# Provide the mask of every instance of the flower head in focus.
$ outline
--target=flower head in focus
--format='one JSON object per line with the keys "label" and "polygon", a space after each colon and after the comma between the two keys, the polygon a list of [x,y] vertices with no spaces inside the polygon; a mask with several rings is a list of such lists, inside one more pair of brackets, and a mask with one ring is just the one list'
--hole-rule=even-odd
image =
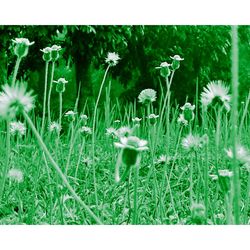
{"label": "flower head in focus", "polygon": [[178,55],[174,55],[173,57],[171,56],[169,57],[173,60],[171,65],[173,69],[174,70],[178,69],[180,66],[180,61],[182,61],[185,59],[183,58],[182,58]]}
{"label": "flower head in focus", "polygon": [[12,40],[15,44],[14,52],[17,57],[20,58],[26,57],[28,53],[29,46],[30,46],[34,44],[34,42],[30,42],[27,38],[17,38],[14,40]]}
{"label": "flower head in focus", "polygon": [[148,104],[153,102],[156,101],[156,91],[152,89],[143,89],[145,90],[141,91],[138,97],[140,103],[144,104]]}
{"label": "flower head in focus", "polygon": [[117,65],[119,60],[120,60],[120,58],[118,54],[114,52],[109,52],[105,60],[105,62],[109,64],[111,66],[115,66]]}
{"label": "flower head in focus", "polygon": [[50,47],[46,47],[46,48],[40,50],[43,52],[43,60],[47,62],[50,62],[52,60],[51,53],[52,49]]}
{"label": "flower head in focus", "polygon": [[55,45],[54,44],[51,48],[51,58],[53,62],[57,61],[59,58],[59,51],[61,50],[61,46]]}
{"label": "flower head in focus", "polygon": [[27,113],[34,107],[34,98],[32,95],[32,91],[27,92],[26,87],[26,85],[22,83],[18,83],[20,84],[9,85],[7,84],[2,87],[3,91],[1,92],[0,93],[0,116],[4,118],[5,119],[11,119],[15,118],[15,116],[23,111]]}
{"label": "flower head in focus", "polygon": [[69,82],[64,78],[60,78],[56,81],[52,81],[55,83],[56,83],[56,91],[59,93],[63,93],[65,90],[65,84]]}
{"label": "flower head in focus", "polygon": [[154,68],[159,69],[160,69],[160,73],[162,77],[167,78],[171,73],[170,66],[172,65],[166,62],[162,62],[160,65],[160,66]]}
{"label": "flower head in focus", "polygon": [[191,104],[187,102],[186,104],[185,102],[185,105],[181,107],[182,112],[183,116],[183,118],[188,122],[192,122],[190,121],[194,120],[194,112],[193,112],[195,108],[195,105],[191,105]]}

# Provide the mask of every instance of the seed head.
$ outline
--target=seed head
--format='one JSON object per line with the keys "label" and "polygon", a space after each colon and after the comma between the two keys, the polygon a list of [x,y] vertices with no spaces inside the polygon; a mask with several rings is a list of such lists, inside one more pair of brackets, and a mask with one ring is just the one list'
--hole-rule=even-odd
{"label": "seed head", "polygon": [[114,52],[110,53],[112,52],[109,52],[105,60],[105,62],[109,64],[111,66],[115,66],[117,65],[119,60],[120,60],[120,58],[118,54]]}
{"label": "seed head", "polygon": [[140,103],[141,102],[143,104],[148,104],[153,102],[156,101],[156,91],[152,89],[145,89],[142,91],[141,92],[138,97]]}

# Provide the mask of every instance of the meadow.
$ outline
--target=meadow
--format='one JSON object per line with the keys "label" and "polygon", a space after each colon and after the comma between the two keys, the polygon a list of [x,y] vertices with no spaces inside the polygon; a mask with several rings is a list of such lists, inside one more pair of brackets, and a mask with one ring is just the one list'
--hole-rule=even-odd
{"label": "meadow", "polygon": [[[210,225],[249,224],[250,153],[248,149],[249,141],[249,110],[250,93],[244,101],[238,103],[238,85],[237,32],[233,29],[232,50],[232,84],[226,83],[219,79],[207,83],[206,87],[200,89],[197,81],[194,101],[186,98],[185,105],[181,106],[171,100],[171,88],[176,75],[181,71],[181,66],[186,56],[170,55],[165,62],[155,66],[161,78],[160,91],[156,92],[153,88],[144,89],[133,102],[121,103],[119,99],[110,99],[111,83],[106,81],[108,75],[122,58],[115,52],[109,52],[103,60],[106,68],[93,109],[89,109],[87,101],[81,111],[76,109],[80,97],[76,97],[74,109],[63,112],[62,106],[64,95],[68,82],[65,78],[54,79],[54,72],[61,48],[58,44],[42,49],[45,71],[45,78],[42,117],[35,112],[36,97],[24,81],[18,78],[19,67],[28,55],[34,44],[26,38],[16,38],[13,42],[16,64],[8,84],[3,85],[0,94],[0,143],[1,147],[0,156],[1,173],[0,192],[0,224],[12,224],[91,225],[95,224],[116,225]],[[51,112],[51,91],[58,92],[58,112]],[[101,96],[105,97],[104,102],[100,102]]]}

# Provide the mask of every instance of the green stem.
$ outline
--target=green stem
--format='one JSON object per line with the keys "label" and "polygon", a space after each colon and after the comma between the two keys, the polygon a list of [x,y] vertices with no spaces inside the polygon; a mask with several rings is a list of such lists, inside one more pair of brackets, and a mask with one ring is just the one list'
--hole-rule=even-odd
{"label": "green stem", "polygon": [[6,124],[6,153],[5,164],[3,169],[2,178],[0,189],[0,201],[2,201],[5,185],[8,171],[9,167],[10,153],[10,123],[9,119],[7,119]]}
{"label": "green stem", "polygon": [[58,165],[54,160],[52,156],[48,150],[41,137],[35,127],[32,121],[28,115],[25,111],[23,111],[23,115],[26,121],[29,125],[30,126],[32,131],[36,138],[38,143],[44,154],[45,154],[55,170],[57,172],[63,183],[67,188],[71,194],[74,198],[98,224],[103,224],[102,222],[92,211],[85,203],[76,193],[68,181],[66,177]]}
{"label": "green stem", "polygon": [[48,69],[49,63],[50,62],[46,61],[45,66],[45,80],[44,91],[43,106],[42,122],[42,126],[41,135],[43,137],[45,122],[46,107],[47,95],[48,75]]}
{"label": "green stem", "polygon": [[232,111],[231,115],[232,125],[232,149],[233,157],[232,161],[233,171],[233,186],[234,190],[233,191],[234,197],[233,201],[234,213],[234,223],[236,224],[240,224],[240,186],[239,171],[239,167],[238,162],[236,156],[237,134],[238,114],[238,59],[238,26],[232,26]]}
{"label": "green stem", "polygon": [[244,215],[243,218],[244,218],[243,220],[243,224],[248,224],[248,219],[247,221],[248,217],[249,201],[250,184],[250,173],[248,173],[248,178],[247,187],[245,193],[244,199],[245,199]]}
{"label": "green stem", "polygon": [[[62,114],[62,94],[60,91],[59,96],[59,127],[61,128]],[[59,133],[60,135],[60,132]]]}
{"label": "green stem", "polygon": [[47,161],[47,160],[44,153],[43,152],[43,157],[45,164],[47,172],[48,178],[48,185],[49,183],[48,187],[50,196],[49,199],[49,217],[50,225],[54,224],[53,223],[53,216],[52,218],[53,210],[53,198],[52,200],[53,196],[52,187],[51,183],[52,184],[50,175],[49,171],[49,167]]}
{"label": "green stem", "polygon": [[21,60],[23,59],[19,57],[17,57],[17,58],[14,70],[12,81],[12,85],[14,85],[15,84],[17,75]]}
{"label": "green stem", "polygon": [[136,162],[136,163],[134,167],[135,167],[135,171],[134,188],[134,200],[133,213],[132,224],[135,225],[137,224],[138,212],[138,183],[139,166],[140,164],[140,156],[139,154]]}
{"label": "green stem", "polygon": [[96,183],[95,168],[95,163],[94,165],[95,157],[95,141],[96,133],[95,128],[96,122],[97,110],[101,95],[102,91],[108,71],[110,67],[110,65],[109,65],[106,70],[104,74],[104,75],[100,88],[96,102],[94,109],[93,119],[92,132],[92,153],[93,171],[93,176],[94,186],[95,194],[96,204],[98,207],[98,200]]}
{"label": "green stem", "polygon": [[48,99],[47,107],[48,111],[48,123],[50,126],[51,122],[51,118],[50,105],[51,96],[53,83],[54,71],[55,67],[55,63],[53,60],[52,64],[51,77],[49,86]]}
{"label": "green stem", "polygon": [[74,145],[75,140],[74,139],[74,125],[72,121],[71,124],[71,134],[70,143],[70,147],[68,155],[67,160],[65,171],[65,175],[67,176],[67,174],[69,166],[72,153]]}

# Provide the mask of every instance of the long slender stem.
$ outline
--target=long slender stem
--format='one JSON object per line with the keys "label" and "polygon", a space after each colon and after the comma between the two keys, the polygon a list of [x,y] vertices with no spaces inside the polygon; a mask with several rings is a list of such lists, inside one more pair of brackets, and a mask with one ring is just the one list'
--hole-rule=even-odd
{"label": "long slender stem", "polygon": [[51,116],[50,103],[52,90],[53,82],[54,75],[55,63],[53,60],[52,62],[51,77],[49,86],[48,99],[47,107],[48,111],[48,124],[51,124]]}
{"label": "long slender stem", "polygon": [[134,200],[133,213],[132,224],[135,225],[137,224],[138,212],[138,189],[137,191],[138,187],[138,178],[140,162],[140,156],[139,154],[136,162],[136,163],[134,167],[135,167],[135,171],[134,184]]}
{"label": "long slender stem", "polygon": [[52,156],[48,150],[41,137],[35,127],[32,121],[28,115],[25,111],[23,111],[23,115],[25,119],[29,125],[37,140],[37,141],[43,152],[45,154],[55,170],[58,174],[62,181],[69,191],[74,198],[87,212],[98,224],[103,224],[102,222],[92,211],[85,203],[76,193],[68,181],[66,177],[58,165],[54,160]]}
{"label": "long slender stem", "polygon": [[71,125],[71,134],[70,143],[70,147],[68,155],[67,160],[65,171],[65,175],[67,175],[68,170],[69,166],[72,153],[74,145],[75,140],[74,139],[74,125],[73,120],[70,125]]}
{"label": "long slender stem", "polygon": [[95,145],[96,129],[95,131],[96,126],[96,122],[97,110],[101,95],[102,91],[107,75],[108,71],[110,67],[110,65],[109,65],[106,70],[104,74],[104,75],[100,88],[96,102],[94,110],[93,118],[92,133],[92,153],[93,171],[93,176],[94,186],[95,194],[96,204],[98,207],[98,202],[97,189],[96,184],[95,167],[94,161],[95,159]]}
{"label": "long slender stem", "polygon": [[[60,91],[59,96],[59,127],[61,128],[62,114],[62,94]],[[60,132],[59,133],[60,135]]]}
{"label": "long slender stem", "polygon": [[47,93],[48,73],[49,62],[47,61],[46,60],[45,67],[45,80],[44,91],[43,106],[42,122],[42,126],[41,135],[43,137],[45,122],[46,106],[47,97]]}
{"label": "long slender stem", "polygon": [[6,159],[2,174],[2,179],[0,189],[0,202],[2,201],[2,197],[3,197],[4,190],[7,174],[9,167],[10,151],[10,123],[9,119],[7,119],[6,124]]}
{"label": "long slender stem", "polygon": [[17,75],[21,60],[23,59],[19,57],[17,57],[17,58],[14,70],[12,81],[12,85],[14,85],[15,84]]}
{"label": "long slender stem", "polygon": [[233,157],[232,161],[233,169],[233,186],[234,190],[233,191],[234,197],[233,201],[234,213],[234,223],[236,224],[240,224],[240,188],[239,169],[238,162],[236,156],[237,133],[238,115],[238,27],[236,26],[232,26],[232,111],[231,115],[232,127],[232,147]]}

